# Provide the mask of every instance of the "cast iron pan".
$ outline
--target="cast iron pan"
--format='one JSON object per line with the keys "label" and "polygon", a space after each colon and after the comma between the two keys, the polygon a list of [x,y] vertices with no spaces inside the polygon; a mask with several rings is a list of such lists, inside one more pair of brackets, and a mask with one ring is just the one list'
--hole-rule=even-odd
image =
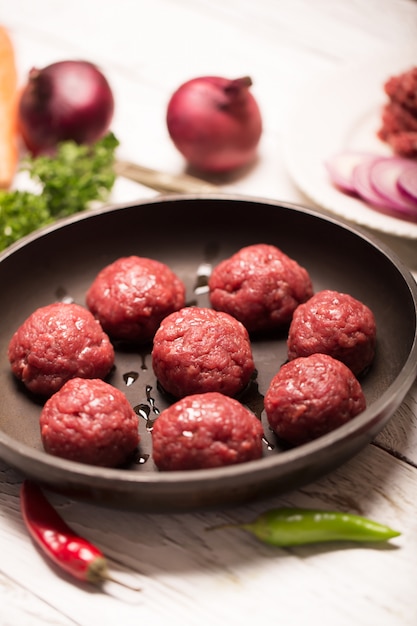
{"label": "cast iron pan", "polygon": [[[220,196],[172,196],[80,215],[38,232],[15,245],[0,256],[0,287],[3,303],[0,336],[0,384],[0,457],[24,474],[59,492],[108,506],[149,511],[181,511],[243,502],[258,497],[299,487],[340,465],[371,441],[398,408],[417,374],[416,315],[417,287],[410,273],[392,253],[354,227],[308,209],[288,204],[242,197]],[[31,312],[58,299],[69,298],[84,305],[86,290],[100,269],[117,258],[133,254],[154,258],[168,264],[186,283],[188,304],[208,305],[207,294],[197,286],[205,281],[200,276],[202,263],[215,264],[243,246],[255,243],[275,244],[309,270],[316,291],[327,288],[349,293],[367,304],[376,316],[378,335],[377,355],[371,369],[361,381],[368,403],[366,411],[346,425],[315,441],[297,448],[285,449],[278,445],[267,425],[262,407],[262,398],[272,377],[286,359],[286,335],[253,339],[253,351],[258,373],[257,379],[242,400],[259,415],[265,425],[265,453],[261,460],[225,468],[182,472],[158,472],[152,462],[151,437],[145,410],[140,421],[141,445],[137,455],[127,468],[106,469],[79,464],[53,457],[43,452],[38,425],[41,403],[26,393],[12,376],[7,358],[7,347],[12,334]],[[161,412],[168,402],[158,390],[151,366],[150,347],[141,351],[117,349],[116,368],[109,381],[124,391],[134,407],[147,408],[153,419],[152,406]]]}

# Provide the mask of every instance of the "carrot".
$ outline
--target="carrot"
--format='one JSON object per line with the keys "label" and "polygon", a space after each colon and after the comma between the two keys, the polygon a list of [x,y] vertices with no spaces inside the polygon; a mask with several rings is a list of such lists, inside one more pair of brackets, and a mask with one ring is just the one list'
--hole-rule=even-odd
{"label": "carrot", "polygon": [[17,71],[14,47],[8,32],[6,28],[0,25],[0,188],[9,188],[17,168],[18,158],[17,103],[18,105],[17,86]]}

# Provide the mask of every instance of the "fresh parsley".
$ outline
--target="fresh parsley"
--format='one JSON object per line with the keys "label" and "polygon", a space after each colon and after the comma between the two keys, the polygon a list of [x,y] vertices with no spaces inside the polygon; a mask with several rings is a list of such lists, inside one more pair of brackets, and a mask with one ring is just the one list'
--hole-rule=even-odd
{"label": "fresh parsley", "polygon": [[105,137],[90,146],[77,144],[72,141],[63,142],[58,146],[57,153],[53,156],[27,157],[22,163],[21,169],[28,172],[30,177],[41,188],[39,193],[18,190],[8,191],[0,191],[0,250],[4,249],[22,237],[41,227],[53,222],[58,219],[87,209],[93,201],[105,202],[115,182],[116,175],[114,169],[115,151],[119,143],[113,133],[108,133]]}

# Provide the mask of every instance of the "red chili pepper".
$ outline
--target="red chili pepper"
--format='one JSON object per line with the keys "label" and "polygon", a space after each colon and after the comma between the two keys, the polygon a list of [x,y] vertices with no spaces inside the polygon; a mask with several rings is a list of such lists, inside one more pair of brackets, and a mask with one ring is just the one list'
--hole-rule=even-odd
{"label": "red chili pepper", "polygon": [[85,539],[76,534],[66,523],[52,506],[37,485],[29,480],[25,480],[22,485],[20,495],[20,501],[22,516],[31,536],[44,553],[62,569],[77,579],[86,582],[97,584],[110,579],[108,574],[106,558],[100,550]]}

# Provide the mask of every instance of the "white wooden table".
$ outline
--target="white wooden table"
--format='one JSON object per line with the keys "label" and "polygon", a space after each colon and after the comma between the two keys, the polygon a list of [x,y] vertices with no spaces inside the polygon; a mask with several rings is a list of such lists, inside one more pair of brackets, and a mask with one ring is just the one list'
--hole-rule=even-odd
{"label": "white wooden table", "polygon": [[[171,515],[158,515],[112,510],[54,495],[50,498],[67,521],[119,563],[120,575],[141,584],[142,590],[135,598],[102,593],[74,583],[54,571],[33,546],[20,518],[18,497],[22,476],[0,461],[0,625],[117,625],[240,625],[248,623],[299,625],[308,624],[406,626],[417,625],[416,565],[417,559],[417,382],[383,432],[353,459],[321,480],[296,491],[233,509]],[[243,178],[225,185],[225,190],[306,204],[310,202],[291,180],[285,167],[283,139],[289,114],[297,96],[312,79],[320,79],[323,73],[376,55],[397,54],[403,45],[416,46],[417,3],[411,0],[257,0],[128,0],[108,1],[0,0],[1,21],[8,27],[15,42],[22,83],[29,68],[68,58],[84,58],[98,63],[111,80],[118,101],[114,128],[121,141],[121,152],[145,166],[180,174],[184,162],[168,139],[163,117],[170,92],[190,77],[213,73],[231,77],[249,74],[254,80],[253,91],[262,106],[265,125],[258,165]],[[247,519],[267,508],[280,505],[313,506],[361,513],[401,530],[402,536],[383,547],[306,547],[284,550],[263,546],[242,532],[204,533],[207,526],[225,521]],[[417,240],[377,233],[417,275]],[[115,199],[128,201],[155,195],[152,190],[121,180],[116,184]]]}

